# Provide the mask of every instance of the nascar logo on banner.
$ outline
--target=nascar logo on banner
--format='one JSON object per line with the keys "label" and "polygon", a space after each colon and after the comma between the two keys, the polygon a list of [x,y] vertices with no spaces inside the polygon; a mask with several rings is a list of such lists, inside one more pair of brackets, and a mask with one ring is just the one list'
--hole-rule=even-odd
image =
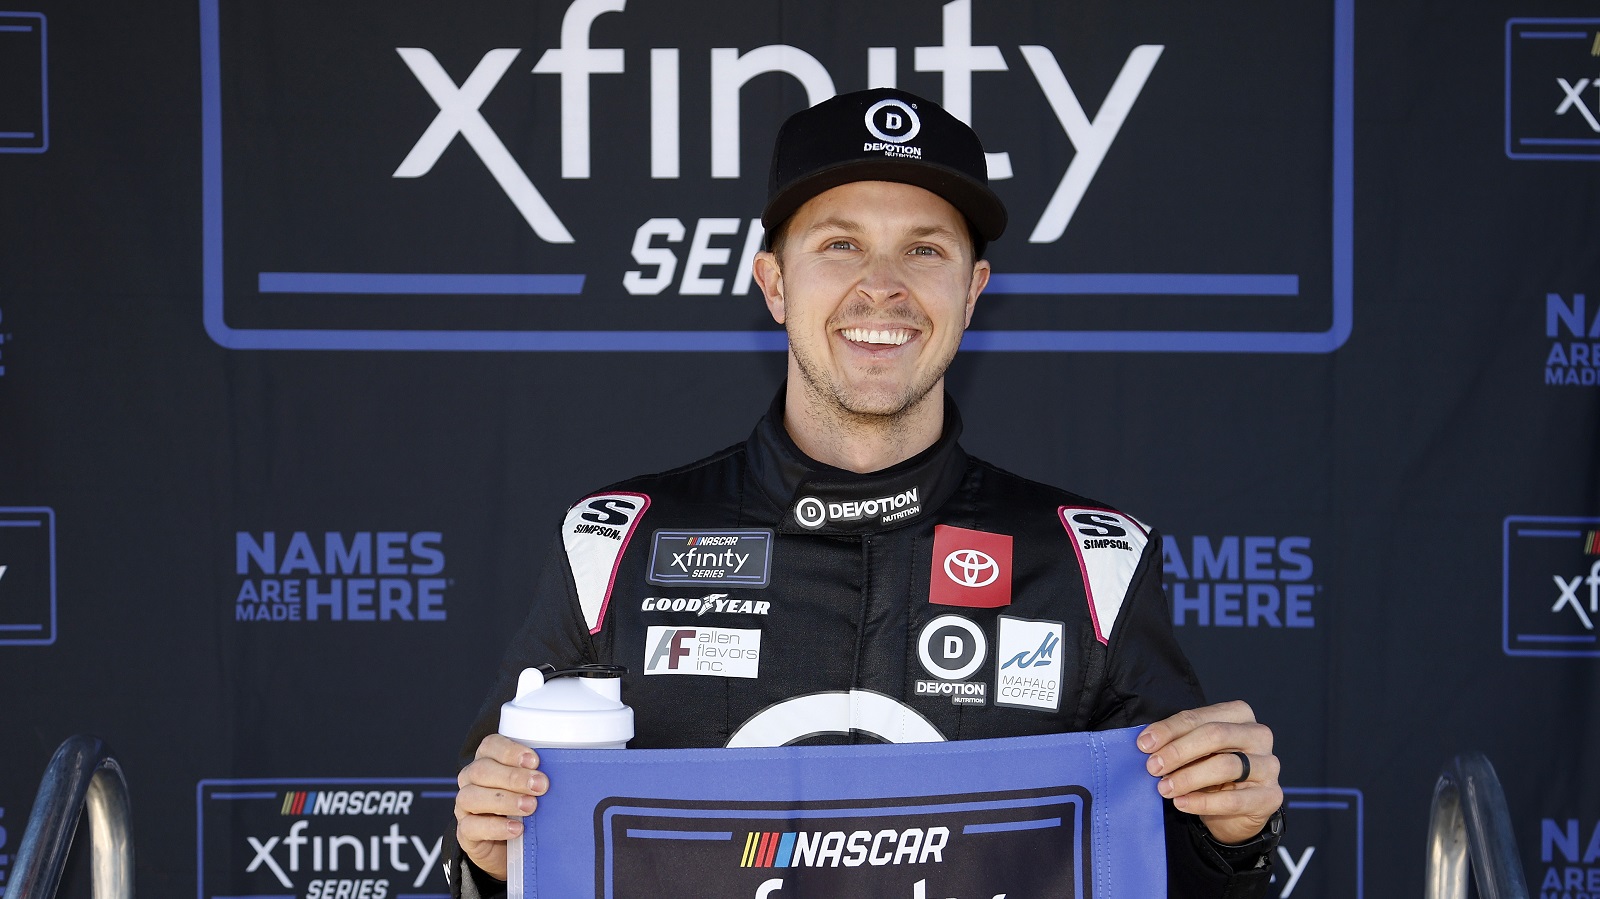
{"label": "nascar logo on banner", "polygon": [[700,750],[541,750],[542,766],[556,785],[527,820],[520,863],[512,859],[512,895],[641,899],[688,894],[707,899],[800,899],[846,895],[929,899],[933,897],[1062,897],[1108,899],[1166,894],[1163,806],[1130,730],[919,744]]}

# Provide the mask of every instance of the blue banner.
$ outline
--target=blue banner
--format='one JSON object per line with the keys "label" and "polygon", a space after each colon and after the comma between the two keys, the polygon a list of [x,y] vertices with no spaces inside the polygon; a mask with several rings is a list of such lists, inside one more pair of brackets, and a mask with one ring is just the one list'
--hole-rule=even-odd
{"label": "blue banner", "polygon": [[553,784],[522,839],[522,869],[513,864],[513,888],[520,880],[524,895],[621,899],[689,895],[711,899],[791,899],[848,896],[981,899],[1153,897],[1166,894],[1162,803],[1135,743],[1136,730],[919,744],[690,750],[541,750],[542,766]]}

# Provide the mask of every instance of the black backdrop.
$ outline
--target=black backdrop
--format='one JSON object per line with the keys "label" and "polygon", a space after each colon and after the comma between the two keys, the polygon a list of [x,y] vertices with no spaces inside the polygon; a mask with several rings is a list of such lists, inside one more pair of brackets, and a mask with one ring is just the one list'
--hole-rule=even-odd
{"label": "black backdrop", "polygon": [[[391,778],[418,794],[403,829],[426,845],[447,821],[454,753],[563,508],[586,490],[632,473],[669,467],[741,439],[780,383],[783,343],[742,271],[776,124],[809,101],[891,78],[968,116],[1013,175],[994,182],[1014,220],[990,255],[999,274],[948,381],[967,418],[967,449],[1007,468],[1116,503],[1169,534],[1167,566],[1180,635],[1214,697],[1246,697],[1275,729],[1293,812],[1279,892],[1300,897],[1417,894],[1432,781],[1450,754],[1477,747],[1498,763],[1530,880],[1546,896],[1600,895],[1596,634],[1600,515],[1600,20],[1584,2],[1130,4],[654,2],[317,3],[210,0],[129,7],[35,2],[0,13],[0,875],[9,870],[45,759],[67,735],[90,730],[109,739],[131,773],[140,893],[316,896],[311,862],[290,870],[282,796]],[[365,868],[319,876],[378,880],[389,895],[437,895],[441,879],[374,842]],[[347,832],[388,835],[393,812],[349,817]],[[340,603],[285,600],[308,582]],[[80,864],[67,892],[87,894]]]}

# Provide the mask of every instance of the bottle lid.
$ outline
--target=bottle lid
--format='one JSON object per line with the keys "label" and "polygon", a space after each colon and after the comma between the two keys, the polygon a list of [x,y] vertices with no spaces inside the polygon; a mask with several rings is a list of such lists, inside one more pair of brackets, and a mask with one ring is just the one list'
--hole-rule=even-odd
{"label": "bottle lid", "polygon": [[526,668],[520,676],[515,699],[502,705],[499,732],[527,746],[553,748],[618,748],[633,737],[633,710],[620,701],[620,677],[626,670],[618,666],[589,665],[559,671],[537,668]]}

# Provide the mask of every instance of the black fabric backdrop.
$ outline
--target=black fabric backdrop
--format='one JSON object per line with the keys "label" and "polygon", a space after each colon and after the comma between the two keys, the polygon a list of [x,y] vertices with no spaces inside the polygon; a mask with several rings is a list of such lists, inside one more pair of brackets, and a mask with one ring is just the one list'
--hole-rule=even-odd
{"label": "black fabric backdrop", "polygon": [[[109,739],[131,775],[141,894],[326,895],[440,894],[443,882],[374,849],[363,873],[289,870],[282,794],[398,778],[420,793],[403,832],[432,838],[448,819],[448,801],[419,782],[452,776],[457,746],[565,504],[611,479],[680,464],[743,438],[780,383],[783,343],[741,269],[777,123],[807,102],[890,78],[967,116],[1014,173],[994,185],[1012,209],[1011,231],[991,252],[997,277],[947,383],[964,410],[968,450],[1018,472],[1112,502],[1164,530],[1179,632],[1213,697],[1245,697],[1275,729],[1292,811],[1279,892],[1303,897],[1417,894],[1434,776],[1453,752],[1481,748],[1498,764],[1531,883],[1543,896],[1600,896],[1596,607],[1600,482],[1600,22],[1588,3],[1045,3],[503,2],[326,4],[211,0],[126,7],[40,2],[0,14],[0,818],[0,876],[8,872],[46,759],[62,738],[88,730]],[[355,605],[272,601],[271,590],[310,579]],[[368,547],[369,601],[356,570],[326,572],[330,534],[340,549]],[[1103,152],[1076,201],[1051,205],[1065,174]],[[550,210],[525,216],[501,187],[522,177]],[[519,280],[380,281],[385,274],[554,276]],[[350,816],[357,833],[386,834],[395,814]],[[447,144],[414,150],[445,105]],[[88,894],[80,860],[65,892]]]}

